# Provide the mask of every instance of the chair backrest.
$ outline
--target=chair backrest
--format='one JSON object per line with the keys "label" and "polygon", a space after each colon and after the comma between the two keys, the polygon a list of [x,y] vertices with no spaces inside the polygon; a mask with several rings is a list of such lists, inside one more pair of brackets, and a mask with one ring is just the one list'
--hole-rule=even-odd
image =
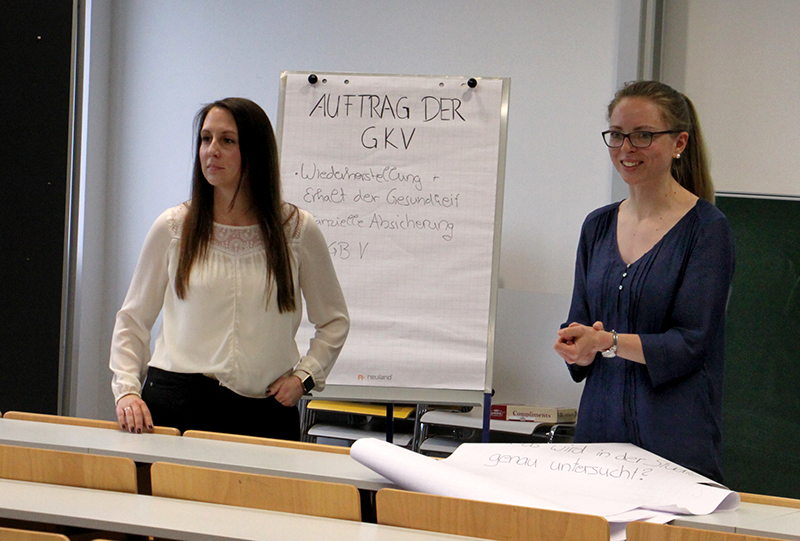
{"label": "chair backrest", "polygon": [[[44,422],[98,428],[121,430],[119,424],[114,421],[91,419],[45,414],[33,413],[14,411],[4,413],[3,418],[20,420]],[[153,432],[158,434],[171,435],[180,435],[180,431],[176,428],[155,426]]]}
{"label": "chair backrest", "polygon": [[104,456],[44,449],[4,445],[0,445],[0,477],[15,480],[37,482],[131,493],[137,493],[137,481],[136,466],[133,460],[123,457]]}
{"label": "chair backrest", "polygon": [[602,517],[462,499],[391,489],[382,489],[377,492],[376,503],[377,522],[381,524],[496,540],[513,541],[549,541],[575,539],[586,541],[608,541],[610,532],[608,521]]}
{"label": "chair backrest", "polygon": [[300,442],[276,439],[247,436],[233,434],[209,432],[196,430],[188,430],[184,432],[183,437],[191,437],[252,444],[284,447],[298,449],[344,454],[350,454],[350,449],[346,447],[305,442]]}
{"label": "chair backrest", "polygon": [[741,501],[744,502],[783,507],[800,508],[800,500],[790,498],[756,494],[744,493],[740,493]]}
{"label": "chair backrest", "polygon": [[627,541],[634,541],[777,541],[776,538],[753,536],[729,532],[724,532],[675,526],[644,522],[630,522],[627,527]]}
{"label": "chair backrest", "polygon": [[69,538],[65,535],[53,533],[18,529],[12,528],[0,527],[0,538],[4,541],[69,541]]}
{"label": "chair backrest", "polygon": [[361,520],[360,496],[357,487],[349,485],[213,469],[162,462],[155,462],[151,469],[152,496],[158,496],[300,514],[357,521]]}

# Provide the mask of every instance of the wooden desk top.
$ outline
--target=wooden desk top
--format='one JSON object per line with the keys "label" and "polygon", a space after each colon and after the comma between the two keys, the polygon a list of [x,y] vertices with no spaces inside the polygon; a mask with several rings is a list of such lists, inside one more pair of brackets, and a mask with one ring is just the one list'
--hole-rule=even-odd
{"label": "wooden desk top", "polygon": [[133,434],[123,431],[6,419],[0,419],[0,444],[45,448],[85,453],[127,457],[137,462],[150,463],[162,461],[262,474],[350,484],[362,489],[376,491],[382,488],[397,488],[390,481],[354,460],[348,455],[193,438],[153,434]]}
{"label": "wooden desk top", "polygon": [[276,541],[318,541],[322,539],[356,539],[360,541],[466,541],[474,538],[428,532],[360,522],[333,519],[149,496],[0,479],[0,517],[95,529],[192,541],[214,539],[242,541],[262,541],[266,538]]}

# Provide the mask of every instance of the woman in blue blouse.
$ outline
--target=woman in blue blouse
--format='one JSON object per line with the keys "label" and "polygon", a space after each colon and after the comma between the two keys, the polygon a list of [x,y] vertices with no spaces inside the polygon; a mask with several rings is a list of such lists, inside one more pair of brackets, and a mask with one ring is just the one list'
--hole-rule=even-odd
{"label": "woman in blue blouse", "polygon": [[735,262],[733,235],[726,217],[713,205],[713,192],[703,140],[692,101],[660,82],[646,81],[626,85],[608,106],[609,130],[602,133],[612,161],[629,188],[630,198],[593,211],[583,224],[577,255],[573,296],[568,321],[559,331],[555,349],[565,359],[575,382],[585,381],[575,435],[577,442],[629,442],[721,483],[721,407],[723,382],[725,310]]}

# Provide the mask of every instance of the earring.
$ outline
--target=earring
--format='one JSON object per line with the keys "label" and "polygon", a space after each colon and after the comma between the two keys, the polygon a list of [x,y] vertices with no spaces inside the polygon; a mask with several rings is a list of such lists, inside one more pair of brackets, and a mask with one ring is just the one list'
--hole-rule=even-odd
{"label": "earring", "polygon": [[680,154],[680,153],[676,155],[675,158],[675,159],[679,159],[681,155]]}

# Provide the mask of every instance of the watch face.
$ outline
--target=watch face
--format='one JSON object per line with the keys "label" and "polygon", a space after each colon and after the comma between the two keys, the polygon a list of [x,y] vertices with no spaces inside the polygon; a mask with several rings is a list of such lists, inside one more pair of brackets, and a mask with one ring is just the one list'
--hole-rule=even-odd
{"label": "watch face", "polygon": [[313,388],[315,385],[314,381],[311,375],[308,375],[303,381],[303,387],[305,392],[310,392]]}

